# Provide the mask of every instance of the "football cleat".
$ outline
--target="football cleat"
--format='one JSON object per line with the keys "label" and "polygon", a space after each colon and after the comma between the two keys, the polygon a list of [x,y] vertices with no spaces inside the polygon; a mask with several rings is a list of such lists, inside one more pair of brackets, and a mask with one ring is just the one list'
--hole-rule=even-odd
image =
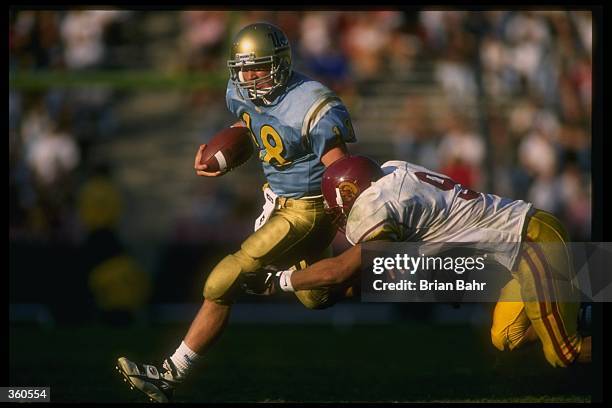
{"label": "football cleat", "polygon": [[167,402],[173,397],[175,386],[183,380],[179,376],[175,366],[170,359],[166,359],[162,365],[162,372],[152,365],[142,364],[135,363],[124,357],[118,358],[116,368],[123,377],[125,382],[129,385],[131,389],[136,389],[148,396],[151,401],[156,402]]}

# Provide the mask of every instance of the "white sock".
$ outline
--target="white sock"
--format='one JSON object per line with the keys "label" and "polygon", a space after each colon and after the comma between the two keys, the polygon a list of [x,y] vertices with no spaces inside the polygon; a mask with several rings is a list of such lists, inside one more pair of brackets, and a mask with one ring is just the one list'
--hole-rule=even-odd
{"label": "white sock", "polygon": [[291,282],[291,276],[294,271],[295,270],[285,270],[287,271],[282,271],[280,277],[279,278],[280,287],[283,291],[288,292],[294,292],[294,289]]}
{"label": "white sock", "polygon": [[188,347],[183,340],[180,345],[175,352],[170,358],[176,367],[179,375],[179,377],[185,377],[190,369],[194,366],[197,361],[201,356],[200,356]]}

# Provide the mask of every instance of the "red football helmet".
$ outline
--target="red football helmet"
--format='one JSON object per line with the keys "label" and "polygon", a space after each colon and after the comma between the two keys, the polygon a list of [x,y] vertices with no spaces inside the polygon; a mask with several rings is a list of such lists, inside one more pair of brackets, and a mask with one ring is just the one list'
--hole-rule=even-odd
{"label": "red football helmet", "polygon": [[361,156],[346,156],[336,161],[327,167],[323,175],[321,187],[325,202],[325,209],[328,214],[332,215],[334,223],[343,231],[350,211],[357,197],[373,183],[384,175],[383,171],[377,163],[367,157]]}

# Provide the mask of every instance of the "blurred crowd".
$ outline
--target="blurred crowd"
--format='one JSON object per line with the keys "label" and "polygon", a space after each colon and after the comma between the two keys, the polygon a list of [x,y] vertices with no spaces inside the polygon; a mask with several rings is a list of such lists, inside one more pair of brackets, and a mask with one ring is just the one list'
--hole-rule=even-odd
{"label": "blurred crowd", "polygon": [[[9,236],[35,239],[74,242],[82,238],[87,225],[78,218],[77,201],[79,190],[101,164],[89,160],[89,153],[91,148],[112,138],[117,129],[117,122],[112,110],[118,96],[112,90],[93,87],[65,88],[54,87],[26,90],[9,87],[9,181],[10,209]],[[25,10],[21,11],[11,10],[9,14],[9,74],[63,71],[69,73],[108,68],[105,56],[112,27],[125,21],[126,12],[109,10],[39,11]]]}
{"label": "blurred crowd", "polygon": [[555,213],[565,222],[573,239],[577,241],[589,239],[591,218],[591,110],[592,68],[592,18],[590,12],[572,11],[501,11],[497,10],[477,13],[456,11],[422,11],[419,16],[423,42],[422,47],[434,62],[435,75],[445,92],[448,100],[448,113],[438,121],[423,122],[433,107],[420,100],[406,100],[406,120],[404,137],[408,142],[405,151],[417,153],[415,160],[427,156],[432,167],[436,167],[456,180],[477,189],[491,190],[498,194],[528,200],[537,207]]}
{"label": "blurred crowd", "polygon": [[[327,11],[310,12],[220,11],[15,10],[9,11],[9,75],[42,72],[83,73],[137,68],[150,71],[183,73],[224,71],[231,37],[244,25],[263,20],[279,25],[290,38],[295,66],[339,92],[354,116],[361,101],[371,96],[365,84],[381,78],[407,77],[419,66],[428,68],[439,94],[415,94],[394,103],[401,113],[386,141],[395,155],[384,159],[405,159],[442,172],[469,187],[534,202],[535,206],[556,213],[566,224],[574,240],[590,239],[591,186],[590,175],[591,145],[592,15],[583,11],[490,11],[476,12],[431,10],[351,12]],[[106,87],[55,88],[51,86],[38,91],[9,87],[9,187],[10,199],[9,238],[85,243],[95,223],[81,206],[93,204],[81,195],[118,190],[111,163],[98,163],[89,158],[91,149],[116,137],[122,130],[115,108],[125,93]],[[121,216],[119,200],[110,200],[107,206],[117,206],[102,227],[116,228]],[[92,177],[100,177],[100,165],[109,185],[91,184]],[[223,106],[223,97],[203,98]]]}

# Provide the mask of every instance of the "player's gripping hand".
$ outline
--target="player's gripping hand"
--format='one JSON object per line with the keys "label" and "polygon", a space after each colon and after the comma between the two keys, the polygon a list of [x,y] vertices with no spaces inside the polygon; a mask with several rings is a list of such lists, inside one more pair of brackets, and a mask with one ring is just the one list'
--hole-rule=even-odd
{"label": "player's gripping hand", "polygon": [[203,152],[207,145],[205,144],[201,144],[197,152],[195,157],[194,168],[196,171],[196,175],[200,176],[211,177],[216,177],[220,176],[225,173],[220,171],[212,172],[207,172],[206,170],[208,166],[205,164],[201,164],[201,160]]}

